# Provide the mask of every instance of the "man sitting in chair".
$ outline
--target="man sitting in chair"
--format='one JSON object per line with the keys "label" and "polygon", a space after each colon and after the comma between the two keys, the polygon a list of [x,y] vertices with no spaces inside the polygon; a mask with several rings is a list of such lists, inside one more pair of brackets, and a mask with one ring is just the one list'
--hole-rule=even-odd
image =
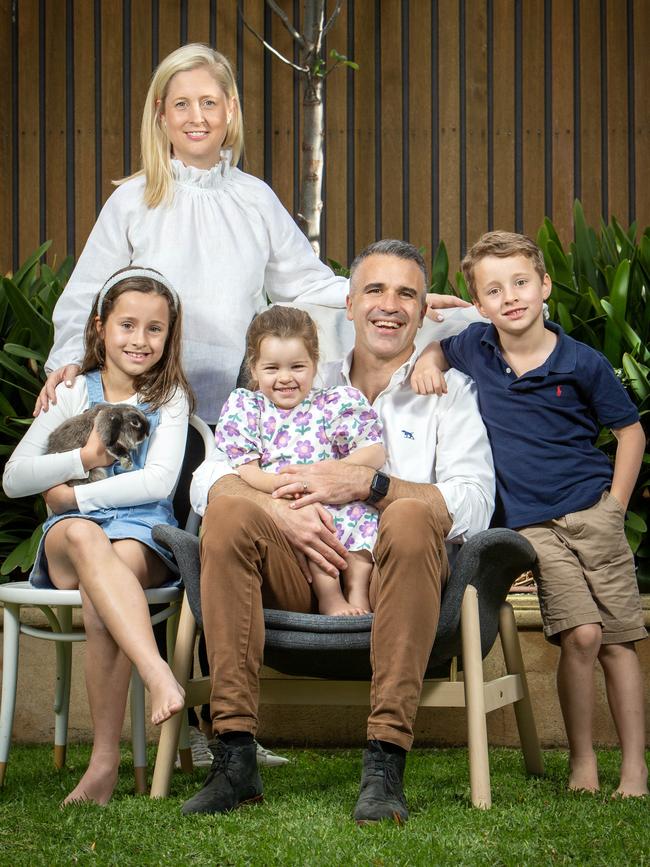
{"label": "man sitting in chair", "polygon": [[489,442],[478,409],[473,382],[453,369],[447,373],[448,393],[442,397],[416,395],[408,382],[417,355],[413,340],[426,312],[427,267],[416,247],[403,241],[375,242],[358,255],[351,267],[347,314],[355,329],[355,346],[347,358],[325,370],[326,385],[352,385],[364,394],[382,420],[388,459],[383,472],[335,461],[291,467],[289,479],[297,490],[310,492],[299,501],[277,499],[248,487],[236,474],[218,476],[220,470],[204,466],[202,488],[209,491],[201,544],[201,602],[211,675],[211,707],[214,733],[218,736],[215,761],[202,789],[183,805],[183,813],[222,813],[263,797],[256,761],[254,738],[258,723],[259,675],[264,652],[264,607],[301,612],[318,611],[308,578],[307,558],[336,577],[345,566],[345,552],[321,503],[345,503],[363,499],[380,510],[380,522],[369,595],[374,615],[371,637],[372,689],[360,793],[353,815],[358,824],[389,818],[402,823],[409,817],[402,786],[405,761],[413,740],[413,724],[438,621],[442,591],[448,572],[445,541],[460,542],[488,527],[494,504],[494,474]]}

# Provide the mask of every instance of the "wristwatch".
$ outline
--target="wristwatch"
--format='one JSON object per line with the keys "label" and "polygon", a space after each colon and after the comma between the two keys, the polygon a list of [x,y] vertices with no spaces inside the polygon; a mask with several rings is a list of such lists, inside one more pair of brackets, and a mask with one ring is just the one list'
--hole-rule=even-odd
{"label": "wristwatch", "polygon": [[370,493],[366,500],[367,503],[373,505],[386,496],[388,492],[390,484],[390,477],[381,471],[377,471],[374,476],[370,486]]}

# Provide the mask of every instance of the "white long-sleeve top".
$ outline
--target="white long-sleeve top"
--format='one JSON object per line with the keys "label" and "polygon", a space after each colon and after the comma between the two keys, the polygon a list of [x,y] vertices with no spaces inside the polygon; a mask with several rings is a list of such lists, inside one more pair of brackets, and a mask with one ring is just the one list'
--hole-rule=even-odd
{"label": "white long-sleeve top", "polygon": [[142,175],[123,183],[107,200],[54,312],[55,341],[46,365],[47,372],[82,359],[84,327],[95,295],[110,275],[131,263],[157,269],[172,283],[183,303],[183,359],[186,372],[198,398],[197,413],[209,423],[217,422],[222,404],[235,385],[244,350],[245,332],[252,318],[271,301],[290,302],[297,299],[332,307],[343,307],[348,285],[317,258],[305,237],[269,186],[260,180],[229,165],[226,159],[208,171],[172,162],[176,186],[172,205],[149,209],[143,202],[145,180]]}
{"label": "white long-sleeve top", "polygon": [[[443,496],[453,523],[447,538],[449,542],[460,543],[488,527],[494,509],[495,477],[491,450],[486,430],[479,412],[475,386],[472,380],[452,368],[446,375],[448,393],[442,396],[416,394],[411,388],[410,376],[418,354],[415,350],[410,359],[394,372],[389,383],[372,404],[383,425],[387,459],[383,468],[386,473],[410,482],[435,484]],[[210,488],[221,476],[234,472],[223,454],[217,449],[194,473],[191,489],[192,505],[199,515],[204,513]],[[351,385],[349,376],[352,356],[351,351],[344,361],[324,365],[319,372],[324,386]]]}
{"label": "white long-sleeve top", "polygon": [[[176,395],[160,409],[160,420],[150,439],[144,468],[74,487],[79,511],[84,514],[100,509],[127,507],[158,501],[170,497],[176,485],[184,456],[188,422],[188,403],[185,395],[179,390]],[[62,384],[57,387],[57,403],[36,417],[6,464],[3,477],[3,487],[6,495],[13,498],[33,495],[70,480],[87,478],[81,459],[81,449],[55,454],[45,454],[49,434],[64,421],[86,410],[89,405],[85,376],[79,376],[71,389]],[[123,403],[135,405],[138,399],[135,395]]]}

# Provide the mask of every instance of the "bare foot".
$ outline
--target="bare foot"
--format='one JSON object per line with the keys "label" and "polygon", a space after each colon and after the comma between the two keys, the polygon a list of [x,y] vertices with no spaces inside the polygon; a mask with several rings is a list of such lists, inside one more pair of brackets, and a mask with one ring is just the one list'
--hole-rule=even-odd
{"label": "bare foot", "polygon": [[184,701],[185,693],[183,689],[173,676],[169,667],[165,664],[164,669],[159,676],[150,678],[147,684],[151,698],[151,720],[153,724],[159,725],[184,708]]}
{"label": "bare foot", "polygon": [[568,788],[570,791],[595,793],[600,790],[596,757],[593,752],[590,756],[580,757],[570,757],[569,761],[570,769]]}
{"label": "bare foot", "polygon": [[120,756],[118,751],[115,758],[105,757],[100,758],[92,757],[89,766],[77,785],[62,802],[61,807],[89,802],[104,806],[109,802],[117,782]]}
{"label": "bare foot", "polygon": [[627,798],[631,797],[636,798],[644,797],[649,794],[648,783],[648,772],[646,767],[643,765],[640,767],[628,770],[622,767],[620,782],[618,787],[614,793],[613,797]]}
{"label": "bare foot", "polygon": [[359,616],[369,612],[351,604],[341,595],[340,599],[328,600],[319,599],[319,613],[332,616]]}
{"label": "bare foot", "polygon": [[351,588],[347,596],[348,603],[356,609],[358,614],[366,614],[371,613],[370,601],[368,591],[368,584],[365,585]]}

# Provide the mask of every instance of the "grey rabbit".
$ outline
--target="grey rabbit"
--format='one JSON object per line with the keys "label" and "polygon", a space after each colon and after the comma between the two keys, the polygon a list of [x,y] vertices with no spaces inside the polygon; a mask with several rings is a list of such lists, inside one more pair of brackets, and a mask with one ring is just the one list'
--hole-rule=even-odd
{"label": "grey rabbit", "polygon": [[[133,466],[130,453],[144,441],[149,433],[149,423],[145,415],[138,409],[130,405],[118,404],[100,404],[63,422],[49,436],[46,453],[61,453],[85,446],[96,422],[97,432],[106,449],[127,470]],[[107,476],[107,467],[97,467],[90,470],[88,478],[69,480],[68,485],[76,485],[97,481]]]}

